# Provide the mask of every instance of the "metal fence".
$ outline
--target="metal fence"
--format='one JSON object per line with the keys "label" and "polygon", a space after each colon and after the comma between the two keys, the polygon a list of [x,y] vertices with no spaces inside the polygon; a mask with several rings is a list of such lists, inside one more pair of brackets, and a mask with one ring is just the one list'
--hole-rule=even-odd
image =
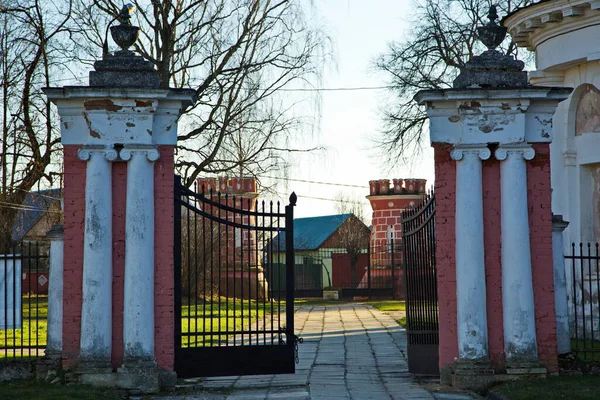
{"label": "metal fence", "polygon": [[571,337],[571,348],[583,361],[600,361],[600,272],[599,268],[600,258],[599,244],[576,245],[572,243],[570,254],[564,256],[567,261],[567,274],[569,305],[569,321]]}
{"label": "metal fence", "polygon": [[403,250],[406,284],[407,333],[408,339],[407,350],[409,371],[416,374],[433,375],[439,375],[438,361],[439,345],[439,323],[437,289],[436,260],[435,215],[435,196],[432,194],[425,197],[419,205],[413,209],[402,212]]}
{"label": "metal fence", "polygon": [[[250,375],[294,372],[297,338],[294,333],[294,292],[293,209],[296,203],[296,194],[291,194],[289,205],[255,200],[253,195],[243,198],[197,188],[191,190],[181,185],[181,177],[175,176],[175,222],[174,227],[175,275],[175,369],[179,377]],[[277,258],[285,266],[274,279],[274,269],[265,269],[263,261]],[[288,238],[285,244],[276,238],[282,233]]]}
{"label": "metal fence", "polygon": [[10,252],[0,255],[0,360],[19,359],[43,356],[46,345],[47,325],[48,296],[42,293],[43,287],[47,288],[48,279],[47,275],[49,258],[48,249],[45,243],[33,242],[26,242],[13,246]]}
{"label": "metal fence", "polygon": [[[338,290],[342,298],[366,297],[389,298],[403,298],[404,293],[401,244],[392,242],[383,246],[351,249],[335,248],[321,248],[313,250],[296,250],[294,272],[295,280],[295,297],[300,298],[322,297],[324,289],[334,289]],[[267,279],[271,280],[270,285],[285,290],[285,279],[283,272],[285,268],[284,264],[274,262],[269,265],[268,261],[265,265]]]}

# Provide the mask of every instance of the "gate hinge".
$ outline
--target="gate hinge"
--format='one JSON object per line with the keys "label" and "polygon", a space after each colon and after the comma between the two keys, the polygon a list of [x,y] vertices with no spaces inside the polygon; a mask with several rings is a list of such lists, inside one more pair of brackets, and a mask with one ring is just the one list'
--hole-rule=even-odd
{"label": "gate hinge", "polygon": [[299,362],[299,356],[298,345],[299,343],[302,344],[304,339],[294,334],[293,336],[295,353],[295,363],[298,364]]}

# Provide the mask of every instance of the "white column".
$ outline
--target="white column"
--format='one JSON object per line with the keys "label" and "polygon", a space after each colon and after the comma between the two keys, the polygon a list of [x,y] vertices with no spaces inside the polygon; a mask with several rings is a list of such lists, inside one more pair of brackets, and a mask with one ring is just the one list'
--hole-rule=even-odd
{"label": "white column", "polygon": [[565,266],[563,238],[563,232],[569,223],[563,220],[561,215],[553,215],[552,226],[553,264],[556,323],[558,355],[571,352],[568,308],[567,285]]}
{"label": "white column", "polygon": [[62,225],[55,225],[48,233],[46,237],[50,240],[48,301],[47,332],[47,345],[45,355],[49,357],[60,355],[62,352],[62,333],[63,311],[63,266],[64,238]]}
{"label": "white column", "polygon": [[[566,185],[568,193],[564,197],[565,205],[564,212],[562,212],[563,218],[569,221],[569,226],[563,234],[563,255],[572,251],[571,246],[573,242],[577,243],[581,241],[581,231],[579,221],[581,219],[580,212],[580,193],[579,178],[577,160],[577,153],[573,150],[568,150],[563,153],[564,167],[564,182],[568,182]],[[565,268],[565,272],[567,285],[568,312],[569,318],[569,326],[574,326],[575,322],[575,300],[573,297],[573,284],[577,279],[577,274],[573,274],[572,268]]]}
{"label": "white column", "polygon": [[125,147],[120,153],[122,159],[128,161],[127,172],[127,189],[126,212],[124,302],[124,363],[154,362],[154,245],[154,175],[153,162],[159,158],[159,153],[155,147]]}
{"label": "white column", "polygon": [[114,149],[102,146],[89,146],[80,150],[78,154],[80,159],[87,162],[85,196],[85,216],[83,274],[83,291],[81,325],[80,356],[81,361],[89,362],[90,366],[106,367],[110,365],[111,356],[112,314],[112,193],[111,164],[117,157],[117,153]]}
{"label": "white column", "polygon": [[537,349],[532,274],[529,225],[528,213],[526,160],[531,160],[536,152],[528,145],[500,146],[495,153],[497,159],[502,161],[501,166],[501,236],[503,319],[504,339],[504,345],[507,362],[537,361]]}
{"label": "white column", "polygon": [[483,229],[482,160],[488,159],[491,154],[489,149],[484,145],[456,146],[450,155],[456,162],[456,208],[455,223],[456,245],[456,272],[457,288],[458,348],[460,361],[473,361],[485,359],[488,355],[485,267],[484,252]]}

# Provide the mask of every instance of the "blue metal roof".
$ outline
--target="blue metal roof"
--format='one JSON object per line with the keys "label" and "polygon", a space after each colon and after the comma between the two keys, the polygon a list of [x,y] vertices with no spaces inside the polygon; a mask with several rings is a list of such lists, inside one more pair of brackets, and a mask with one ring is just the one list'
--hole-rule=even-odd
{"label": "blue metal roof", "polygon": [[[294,244],[295,250],[316,250],[353,214],[338,214],[336,215],[320,216],[294,219]],[[285,249],[285,231],[273,240],[278,242],[281,249]]]}
{"label": "blue metal roof", "polygon": [[55,202],[60,201],[60,189],[49,189],[35,192],[29,192],[25,198],[24,202],[19,210],[13,227],[12,236],[13,241],[20,241],[35,225],[43,216],[46,212],[48,207]]}

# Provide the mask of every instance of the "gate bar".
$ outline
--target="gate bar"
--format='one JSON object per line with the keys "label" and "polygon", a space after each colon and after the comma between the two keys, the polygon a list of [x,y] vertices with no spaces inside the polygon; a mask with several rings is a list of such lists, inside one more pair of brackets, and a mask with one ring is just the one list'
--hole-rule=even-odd
{"label": "gate bar", "polygon": [[174,194],[175,198],[174,205],[174,241],[173,245],[174,249],[174,286],[175,306],[174,315],[175,321],[174,328],[175,342],[178,347],[182,346],[182,300],[181,253],[182,249],[181,236],[181,221],[182,217],[181,208],[181,176],[175,175],[174,180]]}
{"label": "gate bar", "polygon": [[286,254],[286,340],[286,344],[289,346],[294,346],[294,306],[293,302],[294,296],[294,275],[295,259],[293,230],[294,224],[294,213],[293,208],[296,204],[297,200],[297,195],[293,191],[289,198],[290,204],[285,206]]}

